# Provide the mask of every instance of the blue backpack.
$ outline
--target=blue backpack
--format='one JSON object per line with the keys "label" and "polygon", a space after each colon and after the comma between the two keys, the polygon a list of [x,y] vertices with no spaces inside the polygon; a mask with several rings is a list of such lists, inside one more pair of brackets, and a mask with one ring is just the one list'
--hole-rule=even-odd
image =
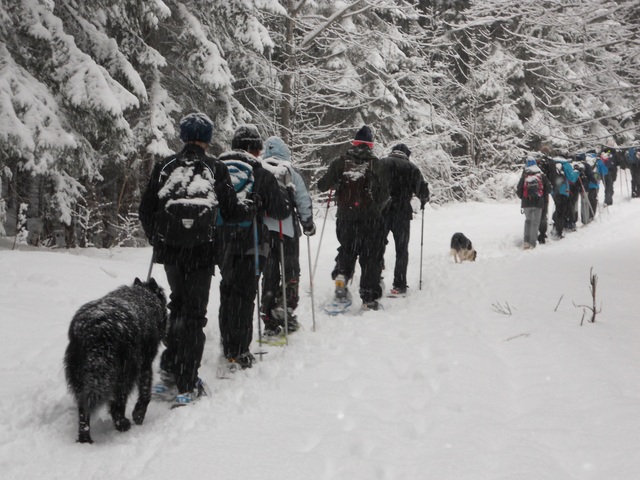
{"label": "blue backpack", "polygon": [[629,165],[636,165],[640,163],[640,159],[638,157],[639,152],[636,147],[630,147],[626,152],[626,160]]}
{"label": "blue backpack", "polygon": [[[228,170],[237,196],[239,201],[243,202],[253,190],[254,183],[253,170],[252,166],[242,161],[230,159],[228,160],[223,160]],[[252,225],[252,221],[249,220],[237,223],[226,222],[219,213],[216,220],[216,226],[233,227],[241,227],[246,228]]]}

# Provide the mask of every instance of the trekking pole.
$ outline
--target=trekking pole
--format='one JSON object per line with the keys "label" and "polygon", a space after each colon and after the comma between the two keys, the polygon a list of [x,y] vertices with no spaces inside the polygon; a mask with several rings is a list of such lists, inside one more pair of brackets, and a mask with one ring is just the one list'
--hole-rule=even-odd
{"label": "trekking pole", "polygon": [[155,252],[153,250],[152,253],[151,260],[148,271],[147,280],[145,281],[149,282],[151,278],[152,270],[153,269]]}
{"label": "trekking pole", "polygon": [[629,201],[631,200],[631,190],[630,190],[628,178],[627,173],[627,169],[623,169],[625,179],[624,184],[626,188]]}
{"label": "trekking pole", "polygon": [[307,238],[308,262],[309,264],[310,286],[311,301],[312,315],[312,331],[314,332],[316,331],[315,312],[314,305],[313,282],[313,276],[311,268],[311,249],[310,238],[308,235]]}
{"label": "trekking pole", "polygon": [[424,207],[422,210],[421,235],[421,239],[420,256],[420,265],[419,269],[420,273],[419,280],[419,290],[421,290],[422,284],[422,273],[423,251],[424,229]]}
{"label": "trekking pole", "polygon": [[281,275],[282,293],[284,316],[284,327],[285,344],[288,345],[288,317],[286,295],[286,283],[285,266],[284,247],[284,243],[282,226],[282,222],[283,221],[279,220],[279,245],[281,264]]}
{"label": "trekking pole", "polygon": [[583,194],[586,199],[586,203],[588,204],[590,212],[593,218],[595,219],[595,213],[592,206],[585,189],[581,178],[579,177],[578,176],[578,180],[580,184],[581,188]]}
{"label": "trekking pole", "polygon": [[330,207],[330,203],[332,195],[332,189],[330,189],[328,198],[327,203],[327,207],[326,209],[320,236],[318,247],[312,273],[312,278],[314,278],[320,252],[320,249],[322,242],[324,232],[328,213]]}
{"label": "trekking pole", "polygon": [[[255,268],[256,290],[256,297],[258,328],[258,340],[260,345],[262,345],[262,330],[260,314],[260,302],[261,298],[260,293],[260,278],[259,257],[258,246],[259,248],[258,232],[257,217],[257,213],[253,219],[254,247],[254,260]],[[259,355],[262,361],[262,355],[267,352],[264,352],[261,351],[256,353]]]}

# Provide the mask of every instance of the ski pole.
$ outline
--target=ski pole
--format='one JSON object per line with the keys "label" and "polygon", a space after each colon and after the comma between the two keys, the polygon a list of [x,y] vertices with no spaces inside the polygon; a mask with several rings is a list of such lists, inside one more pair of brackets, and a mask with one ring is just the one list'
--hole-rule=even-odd
{"label": "ski pole", "polygon": [[145,281],[149,282],[151,278],[152,271],[154,263],[154,260],[155,252],[153,249],[152,253],[151,260],[148,271],[147,280]]}
{"label": "ski pole", "polygon": [[312,316],[312,331],[315,332],[316,330],[315,313],[314,304],[313,281],[313,276],[311,266],[312,266],[311,261],[311,249],[310,238],[311,237],[307,236],[307,240],[308,260],[309,265],[310,287],[311,300]]}
{"label": "ski pole", "polygon": [[583,194],[586,199],[586,203],[587,203],[589,207],[589,211],[591,212],[592,218],[595,218],[595,213],[592,206],[585,189],[581,178],[579,177],[578,176],[578,180],[580,184],[581,188]]}
{"label": "ski pole", "polygon": [[424,229],[424,208],[422,208],[422,212],[421,233],[421,238],[420,259],[420,265],[419,269],[420,273],[419,280],[419,290],[421,290],[422,284],[422,271],[423,255],[423,251]]}
{"label": "ski pole", "polygon": [[328,213],[330,207],[330,203],[332,195],[332,189],[330,189],[328,198],[327,203],[327,207],[326,209],[320,236],[319,242],[312,274],[312,278],[314,278],[320,252],[320,249],[322,242],[324,232]]}
{"label": "ski pole", "polygon": [[288,317],[286,295],[286,283],[285,266],[284,247],[284,243],[282,226],[282,222],[283,221],[279,220],[279,244],[281,264],[281,275],[282,293],[284,316],[284,327],[285,344],[288,345]]}
{"label": "ski pole", "polygon": [[[259,245],[258,235],[257,214],[256,214],[253,219],[254,247],[255,280],[256,282],[256,297],[258,328],[258,332],[259,344],[262,345],[262,331],[260,313],[260,302],[261,298],[260,293],[260,282],[259,253],[258,249]],[[265,352],[257,352],[262,361],[262,354]]]}
{"label": "ski pole", "polygon": [[626,188],[629,201],[631,200],[631,190],[629,186],[629,183],[627,173],[627,169],[623,169],[624,173],[625,180],[624,183]]}

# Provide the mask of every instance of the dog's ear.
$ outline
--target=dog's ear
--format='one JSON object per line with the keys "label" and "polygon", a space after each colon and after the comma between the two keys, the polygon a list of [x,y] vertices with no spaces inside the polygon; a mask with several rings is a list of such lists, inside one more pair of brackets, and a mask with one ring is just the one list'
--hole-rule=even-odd
{"label": "dog's ear", "polygon": [[156,289],[159,287],[157,283],[153,277],[151,277],[148,283],[151,288]]}
{"label": "dog's ear", "polygon": [[141,286],[142,284],[142,282],[137,276],[134,281],[134,286]]}

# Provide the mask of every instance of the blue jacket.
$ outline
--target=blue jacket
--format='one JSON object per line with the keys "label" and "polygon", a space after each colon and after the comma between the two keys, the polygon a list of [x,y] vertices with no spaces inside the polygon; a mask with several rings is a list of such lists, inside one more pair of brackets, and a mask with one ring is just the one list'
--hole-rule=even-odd
{"label": "blue jacket", "polygon": [[557,158],[556,157],[555,161],[560,164],[563,171],[564,176],[564,180],[560,184],[555,186],[557,193],[566,197],[570,196],[570,185],[574,183],[578,180],[579,176],[578,172],[574,170],[569,160]]}

